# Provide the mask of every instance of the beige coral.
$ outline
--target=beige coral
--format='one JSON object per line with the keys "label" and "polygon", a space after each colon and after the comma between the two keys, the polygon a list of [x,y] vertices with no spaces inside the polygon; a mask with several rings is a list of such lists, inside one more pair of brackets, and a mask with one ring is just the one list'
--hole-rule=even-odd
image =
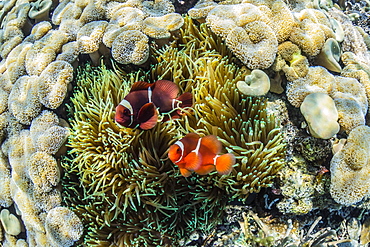
{"label": "beige coral", "polygon": [[35,152],[29,157],[27,166],[28,168],[28,174],[30,178],[34,185],[44,192],[48,192],[55,186],[59,183],[60,178],[60,174],[57,162],[53,156],[47,153],[43,152]]}
{"label": "beige coral", "polygon": [[36,151],[44,152],[48,154],[56,154],[61,147],[62,147],[66,140],[69,134],[69,130],[67,128],[60,126],[60,121],[55,113],[51,112],[53,111],[44,110],[38,117],[33,120],[30,129],[30,133],[32,141],[35,147]]}
{"label": "beige coral", "polygon": [[30,18],[35,20],[35,22],[39,22],[47,20],[49,20],[49,12],[53,4],[53,1],[51,0],[38,0],[34,2],[32,2],[30,3],[31,7],[28,13],[29,18]]}
{"label": "beige coral", "polygon": [[340,57],[341,53],[341,49],[338,42],[334,39],[330,38],[326,40],[324,45],[320,53],[316,56],[315,60],[317,64],[322,66],[328,69],[328,70],[340,73],[341,71],[341,67],[339,63],[338,64]]}
{"label": "beige coral", "polygon": [[152,38],[159,39],[170,38],[171,36],[171,32],[175,31],[180,29],[184,23],[184,21],[180,14],[175,13],[171,13],[158,17],[147,17],[143,22],[143,27],[142,32]]}
{"label": "beige coral", "polygon": [[290,38],[291,41],[296,44],[307,54],[311,56],[314,56],[318,54],[323,46],[325,41],[325,34],[321,28],[315,23],[310,21],[311,20],[305,20],[301,22],[300,23],[300,27],[293,28]]}
{"label": "beige coral", "polygon": [[221,37],[226,38],[230,32],[232,30],[237,27],[243,27],[244,25],[254,21],[259,21],[264,18],[263,13],[255,6],[246,2],[245,4],[229,5],[220,5],[212,9],[209,13],[206,19],[207,24],[208,24],[213,32]]}
{"label": "beige coral", "polygon": [[47,34],[40,39],[35,42],[27,53],[26,58],[25,65],[28,75],[40,75],[43,70],[53,61],[54,61],[62,46],[68,41],[67,36],[64,32],[57,30],[50,30]]}
{"label": "beige coral", "polygon": [[281,0],[275,1],[261,1],[263,2],[252,0],[244,0],[243,3],[251,3],[258,6],[260,11],[266,16],[265,20],[268,25],[272,28],[275,33],[279,43],[280,43],[288,39],[292,31],[293,27],[297,25],[293,15],[288,6],[285,2]]}
{"label": "beige coral", "polygon": [[83,23],[87,23],[106,19],[106,9],[104,5],[105,3],[105,1],[89,0],[87,5],[84,7],[80,17],[79,16],[79,20]]}
{"label": "beige coral", "polygon": [[24,42],[30,42],[32,43],[41,38],[46,34],[52,29],[52,25],[47,21],[43,21],[38,23],[33,26],[31,32],[23,41]]}
{"label": "beige coral", "polygon": [[2,209],[0,213],[0,217],[2,225],[6,233],[16,236],[16,235],[20,234],[21,230],[21,225],[18,218],[14,215],[15,214],[10,213],[8,209]]}
{"label": "beige coral", "polygon": [[8,83],[14,84],[17,79],[21,76],[26,75],[25,60],[26,55],[28,51],[31,47],[33,43],[27,42],[22,42],[22,43],[15,47],[8,55],[6,59],[6,74],[8,81]]}
{"label": "beige coral", "polygon": [[216,3],[211,0],[199,0],[194,7],[188,10],[188,13],[191,18],[196,19],[201,19],[206,18],[208,14],[211,10],[217,6],[217,3]]}
{"label": "beige coral", "polygon": [[79,54],[79,49],[78,44],[76,41],[72,41],[67,43],[62,46],[62,51],[56,58],[56,60],[65,61],[71,64],[75,62]]}
{"label": "beige coral", "polygon": [[9,207],[12,205],[13,201],[11,197],[10,190],[10,180],[11,176],[10,171],[10,166],[7,159],[2,152],[1,150],[0,153],[0,205],[3,207]]}
{"label": "beige coral", "polygon": [[137,30],[129,30],[123,32],[115,38],[112,44],[112,51],[111,49],[112,56],[118,63],[127,64],[132,63],[138,65],[144,63],[148,59],[149,55],[149,48],[148,41],[149,41],[147,36],[141,32]]}
{"label": "beige coral", "polygon": [[368,197],[370,194],[370,180],[368,175],[370,171],[370,127],[363,125],[357,127],[350,132],[347,141],[342,150],[336,153],[331,161],[330,169],[331,173],[331,181],[330,192],[335,201],[341,204],[348,206],[360,202],[364,197]]}
{"label": "beige coral", "polygon": [[306,76],[308,72],[309,68],[309,63],[307,58],[301,54],[301,51],[298,46],[289,41],[284,41],[286,42],[280,43],[278,47],[277,57],[272,67],[276,71],[283,71],[288,81],[292,81]]}
{"label": "beige coral", "polygon": [[77,35],[77,40],[79,47],[81,53],[92,53],[98,50],[99,46],[102,41],[103,36],[105,29],[108,24],[108,22],[104,21],[94,21],[84,25],[78,32]]}
{"label": "beige coral", "polygon": [[54,61],[47,66],[42,72],[38,80],[38,94],[40,102],[46,107],[51,109],[55,109],[60,106],[64,99],[67,93],[68,84],[72,81],[73,77],[73,69],[72,65],[67,62],[63,61]]}
{"label": "beige coral", "polygon": [[327,93],[335,102],[337,110],[338,110],[339,122],[342,128],[348,133],[354,128],[365,123],[365,117],[368,107],[368,100],[364,86],[359,83],[356,79],[347,77],[335,76],[330,73],[324,68],[319,66],[317,67],[310,67],[307,76],[288,83],[287,88],[287,96],[290,103],[296,107],[299,107],[306,96],[311,93]]}
{"label": "beige coral", "polygon": [[270,80],[268,76],[264,71],[256,69],[251,72],[251,74],[246,76],[244,81],[238,81],[237,83],[237,87],[243,94],[248,95],[257,96],[261,96],[267,94],[270,89]]}
{"label": "beige coral", "polygon": [[39,100],[38,93],[38,76],[21,76],[14,84],[9,96],[8,105],[10,112],[14,115],[17,120],[23,124],[29,125],[34,117],[35,118],[41,111],[42,104]]}
{"label": "beige coral", "polygon": [[[135,5],[139,5],[140,6],[136,6],[148,15],[151,17],[162,16],[170,13],[174,13],[175,12],[175,8],[171,1],[169,0],[144,1],[142,2],[138,1],[132,0],[134,1],[129,1],[127,2],[132,2],[133,5],[130,7],[135,7]],[[137,2],[139,3],[134,3]]]}
{"label": "beige coral", "polygon": [[0,45],[0,55],[3,59],[6,58],[10,51],[16,46],[21,43],[23,38],[24,38],[23,29],[27,30],[29,28],[29,24],[27,21],[27,15],[30,8],[30,3],[26,2],[19,2],[7,13],[5,17],[2,21],[1,27],[3,28],[2,37],[2,41]]}
{"label": "beige coral", "polygon": [[292,105],[299,108],[301,104],[306,96],[311,93],[329,93],[329,95],[333,91],[335,84],[335,77],[324,68],[319,66],[315,67],[310,67],[306,76],[290,82],[288,82],[287,89],[287,96],[289,101]]}
{"label": "beige coral", "polygon": [[240,60],[250,69],[265,69],[271,66],[275,59],[278,45],[278,42],[274,31],[266,22],[267,16],[260,11],[256,6],[248,3],[242,3],[244,4],[228,5],[219,5],[209,12],[206,20],[213,32],[225,39],[227,45]]}
{"label": "beige coral", "polygon": [[328,139],[332,137],[339,132],[340,127],[337,121],[338,119],[338,112],[334,101],[328,94],[324,93],[313,93],[306,96],[300,107],[301,112],[305,119],[308,125],[310,132],[313,137],[324,139]]}
{"label": "beige coral", "polygon": [[124,26],[126,30],[141,30],[142,28],[142,23],[145,17],[146,17],[144,12],[137,8],[129,7],[122,7],[115,11],[110,19],[109,25],[110,24],[114,24],[120,26],[118,27],[122,27]]}
{"label": "beige coral", "polygon": [[83,227],[81,222],[79,218],[69,209],[65,207],[56,207],[48,212],[45,225],[48,238],[51,244],[54,244],[54,246],[72,246],[75,241],[79,240],[83,232]]}
{"label": "beige coral", "polygon": [[66,0],[60,2],[56,8],[54,9],[52,17],[52,23],[55,25],[60,25],[63,21],[72,19],[73,20],[78,20],[82,13],[82,8],[78,6],[73,2]]}
{"label": "beige coral", "polygon": [[238,27],[234,28],[228,35],[226,38],[226,43],[228,46],[234,53],[248,68],[253,69],[265,69],[270,67],[274,61],[277,53],[278,43],[275,35],[273,31],[266,23],[259,21],[255,21],[245,25],[244,28]]}

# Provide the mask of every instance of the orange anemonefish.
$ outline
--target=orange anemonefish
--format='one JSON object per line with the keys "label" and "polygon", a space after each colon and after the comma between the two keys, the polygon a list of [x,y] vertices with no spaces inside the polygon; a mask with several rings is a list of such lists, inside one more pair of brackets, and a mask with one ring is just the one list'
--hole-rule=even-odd
{"label": "orange anemonefish", "polygon": [[138,127],[144,130],[152,129],[156,124],[158,120],[158,113],[168,113],[173,118],[179,118],[180,112],[179,108],[190,107],[192,106],[192,94],[188,92],[178,97],[179,89],[177,85],[174,82],[166,80],[159,80],[153,83],[149,83],[142,81],[135,82],[132,87],[129,93],[119,104],[116,108],[115,121],[121,125],[126,127],[133,128]]}
{"label": "orange anemonefish", "polygon": [[190,133],[170,146],[168,156],[171,161],[178,166],[179,166],[181,174],[185,177],[190,176],[193,171],[200,175],[205,175],[215,170],[216,169],[219,174],[226,175],[230,173],[235,162],[235,156],[230,153],[219,155],[222,148],[221,142],[213,135],[202,137],[195,133]]}

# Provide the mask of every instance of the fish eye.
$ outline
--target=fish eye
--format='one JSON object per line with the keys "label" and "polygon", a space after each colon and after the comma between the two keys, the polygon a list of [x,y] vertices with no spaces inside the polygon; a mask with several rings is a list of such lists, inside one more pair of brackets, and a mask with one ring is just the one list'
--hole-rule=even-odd
{"label": "fish eye", "polygon": [[130,113],[129,109],[125,108],[123,112],[124,115],[130,115]]}

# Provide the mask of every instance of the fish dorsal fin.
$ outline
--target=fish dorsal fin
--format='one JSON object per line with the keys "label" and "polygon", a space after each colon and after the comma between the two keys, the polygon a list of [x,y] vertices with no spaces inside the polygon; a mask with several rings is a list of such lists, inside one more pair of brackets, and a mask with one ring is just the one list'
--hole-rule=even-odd
{"label": "fish dorsal fin", "polygon": [[184,158],[184,162],[186,163],[186,169],[187,169],[191,171],[197,170],[201,166],[201,162],[202,160],[201,155],[196,153],[197,152],[191,152]]}
{"label": "fish dorsal fin", "polygon": [[158,94],[156,93],[165,94],[167,98],[174,99],[177,97],[177,96],[179,92],[179,88],[178,87],[174,82],[167,80],[159,80],[154,83],[155,84],[154,86],[153,93]]}
{"label": "fish dorsal fin", "polygon": [[158,112],[155,106],[151,101],[150,103],[144,104],[139,110],[137,118],[140,123],[140,128],[144,130],[147,130],[153,128],[156,124],[158,120]]}
{"label": "fish dorsal fin", "polygon": [[221,152],[222,148],[222,145],[220,141],[216,139],[218,138],[217,137],[213,135],[209,135],[202,138],[201,145],[202,145],[208,148],[213,154],[217,154]]}
{"label": "fish dorsal fin", "polygon": [[146,82],[142,81],[138,81],[134,83],[131,88],[130,92],[143,90],[147,90],[149,87],[153,86],[153,84]]}

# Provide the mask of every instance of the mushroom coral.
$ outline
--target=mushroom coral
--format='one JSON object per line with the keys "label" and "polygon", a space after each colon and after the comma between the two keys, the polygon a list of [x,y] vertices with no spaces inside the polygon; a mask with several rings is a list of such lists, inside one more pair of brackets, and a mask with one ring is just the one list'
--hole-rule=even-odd
{"label": "mushroom coral", "polygon": [[[283,164],[285,145],[274,116],[267,114],[266,100],[244,96],[236,89],[236,82],[244,79],[248,72],[244,67],[240,67],[232,62],[236,58],[224,56],[231,53],[222,42],[216,43],[217,37],[210,32],[206,24],[196,25],[189,18],[185,18],[185,22],[176,44],[158,50],[154,50],[150,58],[153,65],[149,72],[138,71],[127,74],[115,65],[110,69],[105,66],[95,67],[88,65],[79,68],[76,79],[77,86],[71,101],[71,133],[68,143],[71,150],[62,163],[65,172],[62,182],[65,203],[80,217],[87,230],[82,243],[91,246],[173,246],[177,240],[196,229],[208,232],[217,224],[228,201],[234,199],[245,201],[250,193],[257,192],[262,188],[270,186],[274,177]],[[120,127],[114,122],[114,108],[129,91],[133,83],[140,80],[155,81],[160,79],[172,80],[179,86],[181,93],[191,91],[194,96],[195,106],[191,109],[185,110],[181,119],[158,123],[153,129],[145,131]],[[238,160],[231,175],[220,176],[215,171],[206,176],[195,175],[184,178],[167,157],[168,147],[189,132],[196,132],[202,136],[212,134],[216,135],[225,147],[224,152],[232,152]]]}

